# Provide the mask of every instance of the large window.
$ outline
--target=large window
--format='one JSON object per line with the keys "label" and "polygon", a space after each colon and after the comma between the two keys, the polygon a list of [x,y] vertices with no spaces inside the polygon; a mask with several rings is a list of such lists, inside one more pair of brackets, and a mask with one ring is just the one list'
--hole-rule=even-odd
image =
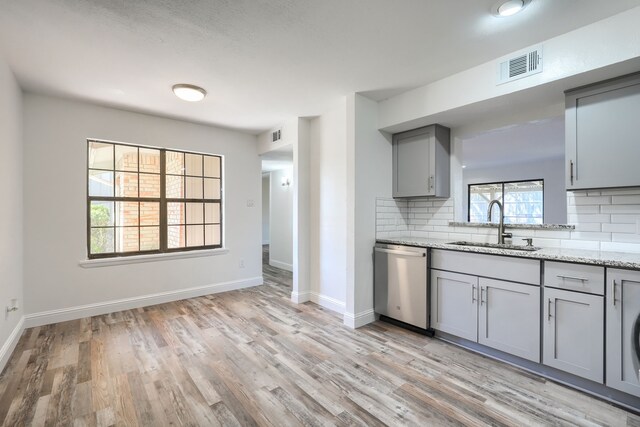
{"label": "large window", "polygon": [[[535,180],[478,184],[469,184],[468,189],[468,221],[482,223],[487,222],[487,211],[489,203],[493,200],[499,200],[504,205],[504,222],[512,224],[543,224],[544,188],[544,181],[540,180]],[[498,222],[500,218],[497,207],[493,212],[492,222]]]}
{"label": "large window", "polygon": [[90,258],[109,257],[148,253],[156,253],[209,248],[218,248],[222,246],[222,160],[221,156],[123,144],[94,140],[89,140],[87,186],[88,253]]}

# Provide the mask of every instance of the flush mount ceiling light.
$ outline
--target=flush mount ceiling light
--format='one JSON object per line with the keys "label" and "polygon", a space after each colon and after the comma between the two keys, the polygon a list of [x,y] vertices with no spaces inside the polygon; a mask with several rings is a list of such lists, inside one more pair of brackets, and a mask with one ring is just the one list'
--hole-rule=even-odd
{"label": "flush mount ceiling light", "polygon": [[493,15],[499,17],[506,17],[514,15],[522,10],[529,4],[531,0],[502,0],[496,3],[495,3],[491,10]]}
{"label": "flush mount ceiling light", "polygon": [[172,89],[175,95],[179,98],[186,101],[192,102],[196,102],[200,101],[204,99],[207,93],[203,88],[194,85],[186,84],[177,84],[172,87]]}

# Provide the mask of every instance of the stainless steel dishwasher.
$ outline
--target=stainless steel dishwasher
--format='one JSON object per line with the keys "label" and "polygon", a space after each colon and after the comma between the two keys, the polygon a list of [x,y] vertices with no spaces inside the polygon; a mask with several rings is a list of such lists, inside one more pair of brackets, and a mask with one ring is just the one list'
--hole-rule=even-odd
{"label": "stainless steel dishwasher", "polygon": [[429,314],[427,272],[427,249],[408,246],[377,243],[374,249],[374,308],[375,312],[387,318],[392,319],[425,331],[429,329]]}

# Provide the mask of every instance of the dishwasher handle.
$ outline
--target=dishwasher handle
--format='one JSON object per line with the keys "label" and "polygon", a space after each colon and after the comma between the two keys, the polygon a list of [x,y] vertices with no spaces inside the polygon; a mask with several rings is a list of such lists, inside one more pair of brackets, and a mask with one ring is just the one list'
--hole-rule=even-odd
{"label": "dishwasher handle", "polygon": [[380,252],[392,254],[408,256],[415,257],[426,257],[426,252],[418,252],[406,251],[389,249],[379,248],[375,247],[375,251]]}

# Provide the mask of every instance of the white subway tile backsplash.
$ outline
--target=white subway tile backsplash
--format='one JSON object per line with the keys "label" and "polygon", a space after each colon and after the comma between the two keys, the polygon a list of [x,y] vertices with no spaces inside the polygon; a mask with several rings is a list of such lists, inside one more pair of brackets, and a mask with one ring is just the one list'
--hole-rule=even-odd
{"label": "white subway tile backsplash", "polygon": [[448,238],[452,241],[470,241],[472,237],[471,238],[472,234],[468,233],[450,233],[448,234]]}
{"label": "white subway tile backsplash", "polygon": [[573,203],[577,206],[582,205],[606,205],[611,204],[611,196],[596,196],[594,197],[578,197],[573,199]]}
{"label": "white subway tile backsplash", "polygon": [[640,214],[640,205],[636,205],[630,204],[628,205],[610,205],[606,206],[606,205],[601,206],[601,213],[612,213],[616,214],[620,213],[635,214]]}
{"label": "white subway tile backsplash", "polygon": [[611,242],[602,242],[599,248],[603,251],[619,252],[632,253],[640,253],[640,244],[627,243]]}
{"label": "white subway tile backsplash", "polygon": [[575,231],[593,232],[606,231],[612,231],[610,230],[604,230],[604,225],[608,225],[607,224],[595,223],[577,223],[579,224],[575,224]]}
{"label": "white subway tile backsplash", "polygon": [[[634,252],[640,252],[640,234],[637,233],[640,228],[640,188],[633,189],[567,192],[568,223],[575,226],[575,231],[559,230],[532,230],[510,229],[513,234],[512,244],[524,244],[521,239],[533,236],[535,246],[554,248],[566,248]],[[409,237],[418,237],[454,240],[467,240],[484,243],[495,243],[497,239],[497,229],[482,227],[457,227],[449,226],[449,222],[454,221],[453,199],[407,200],[381,199],[376,200],[376,229],[378,238]]]}
{"label": "white subway tile backsplash", "polygon": [[615,215],[611,215],[611,223],[626,224],[632,223],[633,224],[637,223],[640,219],[640,215],[627,214],[617,215],[613,214]]}
{"label": "white subway tile backsplash", "polygon": [[613,224],[602,224],[602,232],[628,233],[636,233],[637,227],[636,223],[634,221],[633,223]]}
{"label": "white subway tile backsplash", "polygon": [[632,188],[630,189],[617,189],[605,190],[601,191],[601,195],[610,195],[614,196],[623,195],[636,195],[640,194],[640,188]]}
{"label": "white subway tile backsplash", "polygon": [[600,214],[600,205],[567,205],[567,214]]}
{"label": "white subway tile backsplash", "polygon": [[434,239],[438,239],[445,240],[449,239],[449,233],[443,232],[430,232],[428,237]]}
{"label": "white subway tile backsplash", "polygon": [[578,231],[576,232],[571,232],[571,240],[581,240],[602,241],[611,241],[611,233],[601,232],[582,232]]}
{"label": "white subway tile backsplash", "polygon": [[568,224],[587,223],[611,223],[611,215],[607,214],[568,214]]}
{"label": "white subway tile backsplash", "polygon": [[613,196],[612,199],[612,204],[617,205],[637,204],[636,205],[640,204],[640,195],[622,195],[618,196]]}
{"label": "white subway tile backsplash", "polygon": [[551,248],[560,248],[561,246],[561,240],[559,239],[541,238],[534,238],[533,241],[533,245],[538,247]]}
{"label": "white subway tile backsplash", "polygon": [[596,251],[600,249],[600,241],[572,240],[561,240],[561,248],[568,249],[592,250]]}
{"label": "white subway tile backsplash", "polygon": [[547,238],[566,239],[570,239],[571,237],[571,232],[569,231],[546,230],[535,230],[534,235],[536,237]]}
{"label": "white subway tile backsplash", "polygon": [[633,233],[635,234],[629,233],[612,233],[612,241],[614,242],[629,243],[635,243],[640,244],[640,235]]}

